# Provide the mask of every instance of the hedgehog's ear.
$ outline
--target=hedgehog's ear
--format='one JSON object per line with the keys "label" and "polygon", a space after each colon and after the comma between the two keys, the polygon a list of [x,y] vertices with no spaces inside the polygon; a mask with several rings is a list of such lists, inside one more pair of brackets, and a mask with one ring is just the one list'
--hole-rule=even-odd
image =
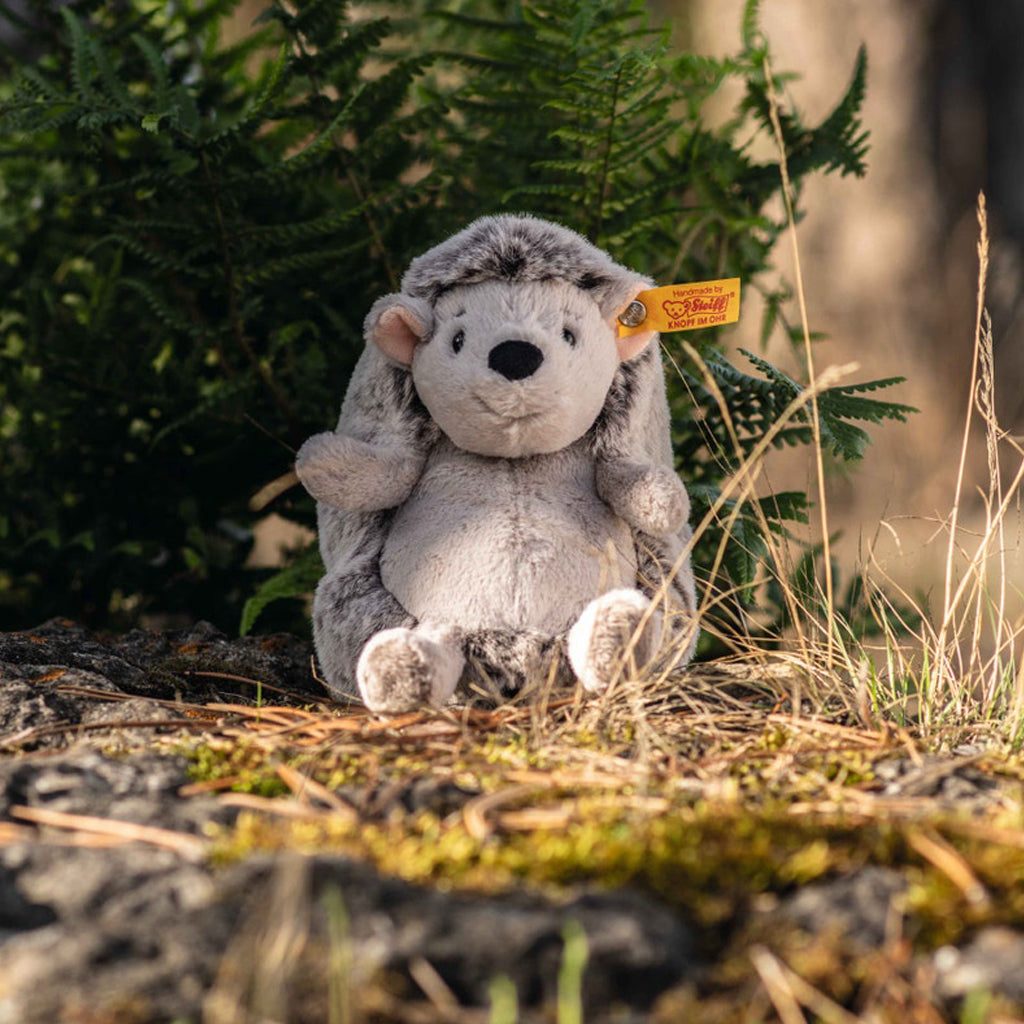
{"label": "hedgehog's ear", "polygon": [[635,358],[644,350],[657,332],[652,330],[641,332],[618,338],[618,318],[638,296],[641,292],[651,289],[651,281],[632,274],[628,279],[624,278],[609,290],[607,305],[603,305],[602,310],[616,337],[616,345],[620,360],[625,361]]}
{"label": "hedgehog's ear", "polygon": [[404,294],[391,294],[376,301],[365,320],[364,333],[367,342],[376,344],[384,353],[397,362],[407,366],[411,364],[416,346],[430,334],[433,328],[433,312],[431,306],[424,300]]}

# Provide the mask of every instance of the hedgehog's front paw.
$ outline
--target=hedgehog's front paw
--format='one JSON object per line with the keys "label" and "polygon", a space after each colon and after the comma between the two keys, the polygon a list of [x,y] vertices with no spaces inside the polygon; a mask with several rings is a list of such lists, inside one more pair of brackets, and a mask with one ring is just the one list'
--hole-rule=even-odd
{"label": "hedgehog's front paw", "polygon": [[690,513],[689,499],[684,486],[674,471],[667,467],[650,467],[638,482],[632,500],[639,520],[638,527],[655,536],[664,536],[678,531],[686,522]]}
{"label": "hedgehog's front paw", "polygon": [[637,590],[620,589],[609,592],[590,602],[568,633],[568,657],[574,672],[586,690],[596,693],[605,691],[616,678],[631,667],[641,669],[651,661],[657,652],[662,630],[662,613],[651,607],[651,601]]}
{"label": "hedgehog's front paw", "polygon": [[371,512],[395,507],[406,500],[422,472],[425,457],[419,452],[371,444],[337,433],[325,432],[310,437],[300,448],[296,457],[296,472],[307,491],[317,500],[340,510],[355,512]]}
{"label": "hedgehog's front paw", "polygon": [[362,700],[371,711],[385,713],[399,713],[426,706],[440,706],[447,702],[454,692],[464,667],[464,659],[457,645],[446,637],[429,635],[422,631],[400,627],[382,631],[371,638],[363,648],[356,667],[356,676]]}
{"label": "hedgehog's front paw", "polygon": [[671,467],[638,463],[623,459],[608,459],[598,462],[596,483],[599,495],[611,506],[613,510],[635,528],[655,536],[666,536],[679,530],[688,519],[690,508],[686,489]]}

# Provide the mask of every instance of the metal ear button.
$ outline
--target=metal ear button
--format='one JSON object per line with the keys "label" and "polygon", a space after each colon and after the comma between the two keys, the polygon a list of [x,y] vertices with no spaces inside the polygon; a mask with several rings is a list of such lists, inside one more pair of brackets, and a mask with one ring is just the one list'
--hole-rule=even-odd
{"label": "metal ear button", "polygon": [[642,324],[647,317],[647,309],[643,302],[635,298],[623,311],[618,317],[619,323],[626,327],[637,327]]}

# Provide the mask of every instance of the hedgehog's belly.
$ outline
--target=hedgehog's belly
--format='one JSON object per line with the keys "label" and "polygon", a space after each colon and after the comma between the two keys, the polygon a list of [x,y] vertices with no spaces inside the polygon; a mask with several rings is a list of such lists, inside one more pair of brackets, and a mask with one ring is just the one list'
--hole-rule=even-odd
{"label": "hedgehog's belly", "polygon": [[551,455],[511,461],[475,456],[444,443],[432,454],[422,477],[407,502],[397,511],[380,559],[383,584],[414,617],[467,627],[532,628],[555,635],[569,627],[589,600],[610,589],[635,585],[635,553],[629,528],[595,494],[593,464],[581,444]]}

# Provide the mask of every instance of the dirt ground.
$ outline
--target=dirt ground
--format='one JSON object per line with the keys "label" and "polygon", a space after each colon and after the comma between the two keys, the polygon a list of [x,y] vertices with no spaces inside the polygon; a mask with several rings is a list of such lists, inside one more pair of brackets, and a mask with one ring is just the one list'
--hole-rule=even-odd
{"label": "dirt ground", "polygon": [[387,719],[326,700],[312,672],[309,645],[286,636],[230,640],[211,628],[106,637],[57,621],[30,632],[0,635],[0,860],[3,864],[0,1022],[151,1022],[494,1021],[1010,1021],[1024,1014],[1023,765],[988,729],[940,730],[923,743],[913,722],[889,721],[853,688],[829,691],[784,661],[706,664],[659,685],[625,683],[598,701],[561,691],[498,707],[475,702]]}

